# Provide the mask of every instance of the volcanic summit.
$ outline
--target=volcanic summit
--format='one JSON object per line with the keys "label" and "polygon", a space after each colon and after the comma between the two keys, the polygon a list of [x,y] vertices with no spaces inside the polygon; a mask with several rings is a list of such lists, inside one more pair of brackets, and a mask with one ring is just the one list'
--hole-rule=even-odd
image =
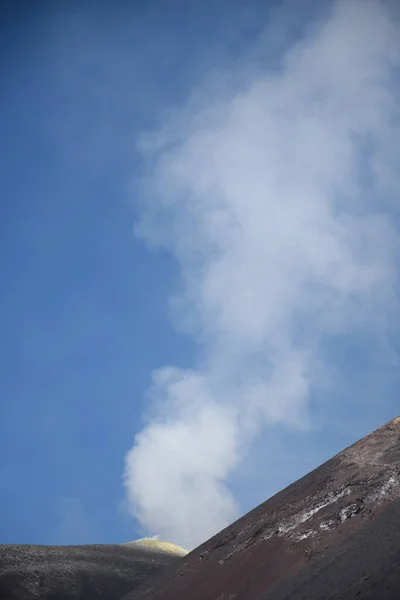
{"label": "volcanic summit", "polygon": [[[200,546],[159,576],[144,583],[123,600],[269,600],[298,599],[353,598],[353,590],[359,600],[370,598],[400,598],[400,418],[399,416],[357,442],[265,502]],[[337,584],[342,572],[347,576],[342,578],[343,588],[338,588]],[[346,565],[346,569],[339,570],[340,559]],[[372,574],[372,564],[379,570]],[[392,592],[386,588],[390,579]],[[319,583],[314,582],[317,573]]]}
{"label": "volcanic summit", "polygon": [[169,544],[146,539],[119,545],[55,547],[37,546],[0,546],[0,600],[98,600],[166,600],[351,600],[398,600],[400,596],[400,418],[399,416],[357,442],[265,502],[185,556],[185,550]]}

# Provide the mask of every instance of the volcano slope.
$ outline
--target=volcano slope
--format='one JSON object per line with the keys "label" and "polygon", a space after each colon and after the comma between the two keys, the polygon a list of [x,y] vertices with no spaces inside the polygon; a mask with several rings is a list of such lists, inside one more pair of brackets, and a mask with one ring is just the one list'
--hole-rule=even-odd
{"label": "volcano slope", "polygon": [[121,596],[134,589],[141,583],[161,570],[172,565],[186,552],[174,545],[152,540],[140,540],[120,545],[45,546],[35,545],[0,545],[0,600],[116,600]]}
{"label": "volcano slope", "polygon": [[[321,600],[331,598],[346,600],[355,597],[359,600],[400,598],[398,587],[400,576],[400,508],[400,418],[398,417],[343,451],[304,477],[289,486],[200,546],[162,574],[145,582],[122,600],[273,600],[294,599]],[[342,588],[333,584],[343,576]]]}
{"label": "volcano slope", "polygon": [[341,600],[398,600],[400,596],[400,499],[397,499],[372,521],[340,543],[332,547],[292,577],[285,580],[261,596],[260,600]]}

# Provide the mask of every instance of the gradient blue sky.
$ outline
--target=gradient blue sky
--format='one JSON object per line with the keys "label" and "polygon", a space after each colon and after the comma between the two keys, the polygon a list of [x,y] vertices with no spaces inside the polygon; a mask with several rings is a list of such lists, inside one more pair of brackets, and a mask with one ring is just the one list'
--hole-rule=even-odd
{"label": "gradient blue sky", "polygon": [[[150,249],[133,231],[141,198],[135,182],[146,170],[134,144],[140,133],[161,128],[171,110],[185,104],[192,89],[213,72],[224,72],[250,50],[272,18],[276,19],[276,39],[270,43],[267,58],[272,69],[280,50],[300,39],[308,20],[328,11],[330,3],[320,3],[318,15],[310,2],[285,3],[283,28],[280,2],[225,0],[50,1],[2,3],[0,17],[1,73],[0,110],[1,244],[0,469],[0,543],[120,543],[140,536],[144,531],[128,511],[122,479],[125,458],[143,424],[147,392],[153,371],[168,364],[190,369],[196,359],[196,337],[178,331],[168,311],[168,298],[179,284],[180,266],[172,252]],[[345,332],[322,343],[335,385],[310,396],[311,429],[285,427],[279,423],[254,440],[245,466],[227,478],[242,513],[399,412],[398,337],[393,316],[390,339],[381,333],[379,347],[370,334],[348,337]]]}

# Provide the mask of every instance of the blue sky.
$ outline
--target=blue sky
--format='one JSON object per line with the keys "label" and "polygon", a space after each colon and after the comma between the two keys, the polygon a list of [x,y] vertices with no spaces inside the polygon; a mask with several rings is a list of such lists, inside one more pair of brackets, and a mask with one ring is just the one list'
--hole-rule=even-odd
{"label": "blue sky", "polygon": [[2,85],[0,95],[1,164],[1,317],[0,494],[0,543],[120,543],[145,534],[156,534],[189,547],[398,413],[398,189],[394,166],[399,153],[399,117],[394,100],[399,91],[398,15],[391,3],[371,2],[361,12],[357,2],[320,3],[317,14],[312,2],[150,0],[141,2],[11,2],[1,9]]}

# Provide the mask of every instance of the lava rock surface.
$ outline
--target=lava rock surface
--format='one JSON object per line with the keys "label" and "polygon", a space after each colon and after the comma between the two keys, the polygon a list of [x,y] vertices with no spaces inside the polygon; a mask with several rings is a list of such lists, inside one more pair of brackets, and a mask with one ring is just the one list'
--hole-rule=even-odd
{"label": "lava rock surface", "polygon": [[268,592],[261,596],[261,600],[399,600],[400,596],[400,500],[396,500],[381,514],[369,524],[352,535],[301,570],[296,575],[285,580]]}
{"label": "lava rock surface", "polygon": [[42,546],[38,545],[0,545],[0,600],[116,600],[165,568],[173,565],[181,557],[167,552],[161,552],[155,548],[147,548],[128,543],[121,545]]}

